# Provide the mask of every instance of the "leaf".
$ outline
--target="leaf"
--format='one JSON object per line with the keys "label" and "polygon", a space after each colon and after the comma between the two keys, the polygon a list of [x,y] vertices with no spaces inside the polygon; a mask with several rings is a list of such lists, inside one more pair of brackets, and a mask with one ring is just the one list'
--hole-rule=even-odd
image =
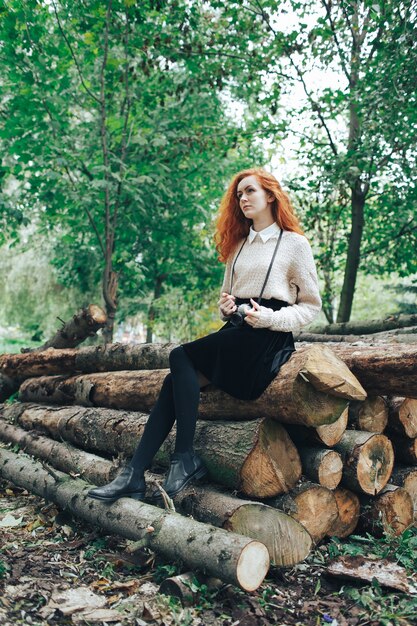
{"label": "leaf", "polygon": [[15,518],[12,514],[8,513],[7,513],[4,518],[0,521],[0,527],[5,528],[10,528],[19,526],[22,522],[23,518],[23,516],[19,518]]}

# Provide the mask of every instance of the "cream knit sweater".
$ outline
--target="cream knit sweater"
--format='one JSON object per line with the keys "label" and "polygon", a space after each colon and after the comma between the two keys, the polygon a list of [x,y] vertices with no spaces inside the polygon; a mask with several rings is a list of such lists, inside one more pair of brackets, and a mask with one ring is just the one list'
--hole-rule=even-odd
{"label": "cream knit sweater", "polygon": [[[262,306],[260,310],[261,315],[254,328],[268,328],[275,331],[294,331],[311,322],[321,310],[321,300],[319,292],[316,268],[311,248],[306,238],[302,235],[288,231],[284,231],[270,275],[262,299],[274,298],[288,302],[291,306],[285,307],[278,311]],[[232,265],[242,244],[242,239],[226,264],[225,274],[221,291],[229,293],[239,298],[257,298],[261,291],[276,244],[280,229],[274,224],[259,232],[251,230],[248,239],[245,243],[235,265],[232,292],[230,290]],[[223,321],[229,319],[220,312],[220,316]]]}

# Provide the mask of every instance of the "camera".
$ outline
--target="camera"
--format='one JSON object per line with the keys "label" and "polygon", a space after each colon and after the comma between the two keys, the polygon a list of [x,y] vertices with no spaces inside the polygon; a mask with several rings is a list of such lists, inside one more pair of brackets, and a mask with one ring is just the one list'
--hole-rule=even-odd
{"label": "camera", "polygon": [[232,315],[230,319],[231,324],[235,326],[241,326],[244,324],[244,320],[247,314],[251,309],[251,306],[247,304],[244,303],[239,305],[237,309]]}

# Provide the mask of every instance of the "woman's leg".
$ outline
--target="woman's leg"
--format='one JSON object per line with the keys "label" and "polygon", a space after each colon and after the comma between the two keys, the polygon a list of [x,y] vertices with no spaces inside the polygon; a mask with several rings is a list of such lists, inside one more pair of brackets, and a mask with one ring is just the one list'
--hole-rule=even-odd
{"label": "woman's leg", "polygon": [[130,462],[112,482],[107,485],[89,490],[88,495],[93,498],[111,502],[123,496],[129,496],[140,500],[144,499],[146,487],[144,477],[144,471],[150,466],[154,456],[170,431],[175,420],[173,391],[172,386],[172,377],[169,373],[164,381],[157,401],[150,414],[140,441]]}
{"label": "woman's leg", "polygon": [[[181,345],[170,353],[170,362],[177,429],[175,448],[168,473],[163,485],[164,490],[172,497],[181,491],[190,481],[206,475],[206,469],[202,461],[193,451],[193,443],[196,425],[200,395],[200,385],[204,386],[208,382],[195,369],[184,349]],[[155,492],[154,496],[158,497],[160,492]]]}

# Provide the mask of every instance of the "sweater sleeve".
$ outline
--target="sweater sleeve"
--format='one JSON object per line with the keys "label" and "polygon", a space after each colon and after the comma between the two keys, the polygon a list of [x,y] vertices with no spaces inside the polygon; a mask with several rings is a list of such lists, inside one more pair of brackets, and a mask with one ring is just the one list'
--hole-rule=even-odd
{"label": "sweater sleeve", "polygon": [[321,300],[319,291],[317,273],[313,255],[310,245],[304,237],[299,242],[296,251],[290,283],[296,287],[297,293],[296,302],[277,311],[261,306],[260,311],[260,317],[254,327],[257,328],[270,328],[271,330],[287,332],[294,331],[309,323],[317,316],[321,309]]}
{"label": "sweater sleeve", "polygon": [[[221,297],[221,293],[225,292],[229,293],[230,287],[231,270],[232,262],[230,256],[226,263],[225,271],[222,286],[220,291],[220,295]],[[230,316],[224,316],[221,311],[219,306],[219,314],[220,318],[222,321],[226,321],[230,319]]]}

